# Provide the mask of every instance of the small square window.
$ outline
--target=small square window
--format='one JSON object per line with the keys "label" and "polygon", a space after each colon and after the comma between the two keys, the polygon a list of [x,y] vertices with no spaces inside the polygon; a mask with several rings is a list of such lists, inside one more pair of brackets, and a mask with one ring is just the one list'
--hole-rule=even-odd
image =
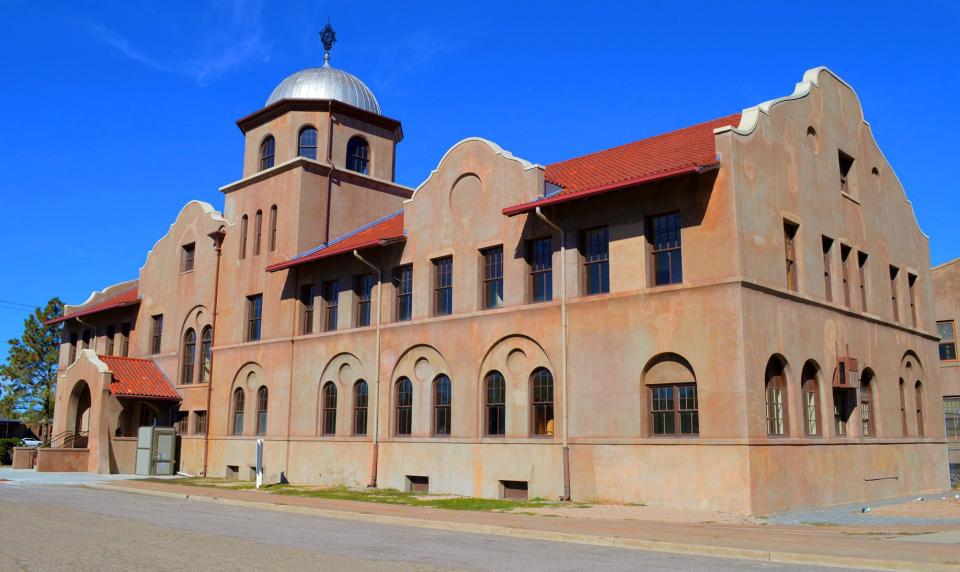
{"label": "small square window", "polygon": [[842,151],[838,151],[838,156],[840,176],[840,181],[841,191],[849,193],[850,192],[849,183],[849,177],[854,161],[854,159]]}

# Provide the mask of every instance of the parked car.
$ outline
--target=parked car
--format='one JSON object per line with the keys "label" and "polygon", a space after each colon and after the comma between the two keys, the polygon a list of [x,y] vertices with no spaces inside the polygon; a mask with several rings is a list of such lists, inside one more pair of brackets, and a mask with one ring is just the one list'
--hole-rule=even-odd
{"label": "parked car", "polygon": [[32,447],[30,448],[40,447],[42,443],[40,439],[34,438],[29,437],[21,439],[20,446],[25,447]]}

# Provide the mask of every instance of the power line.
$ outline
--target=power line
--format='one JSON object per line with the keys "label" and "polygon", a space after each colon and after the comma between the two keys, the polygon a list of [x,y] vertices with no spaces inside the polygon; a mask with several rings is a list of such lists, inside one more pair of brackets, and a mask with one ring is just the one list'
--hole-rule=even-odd
{"label": "power line", "polygon": [[31,310],[36,308],[37,306],[29,304],[25,304],[23,303],[0,299],[0,304],[12,306],[17,306],[21,307],[25,309],[29,309]]}

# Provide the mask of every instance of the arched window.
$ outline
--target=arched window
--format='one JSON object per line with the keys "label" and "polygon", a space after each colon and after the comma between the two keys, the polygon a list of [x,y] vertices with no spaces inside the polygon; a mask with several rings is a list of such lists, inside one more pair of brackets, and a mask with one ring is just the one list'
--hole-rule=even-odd
{"label": "arched window", "polygon": [[275,251],[276,247],[277,223],[277,205],[272,205],[270,211],[269,245],[269,251],[271,252]]}
{"label": "arched window", "polygon": [[275,144],[275,140],[272,135],[266,137],[261,144],[260,149],[260,170],[264,170],[274,166]]}
{"label": "arched window", "polygon": [[860,379],[860,391],[861,425],[862,436],[867,437],[876,437],[874,415],[874,408],[872,407],[873,387],[873,373],[868,369],[863,372]]}
{"label": "arched window", "polygon": [[315,160],[317,159],[317,131],[314,127],[308,126],[300,129],[298,140],[298,154],[300,156]]}
{"label": "arched window", "polygon": [[412,431],[412,419],[413,389],[411,381],[408,378],[404,377],[399,379],[396,385],[396,434],[402,436],[411,435]]}
{"label": "arched window", "polygon": [[923,400],[922,385],[921,381],[917,381],[915,385],[915,401],[917,425],[917,433],[921,438],[925,433],[924,429],[923,406]]}
{"label": "arched window", "polygon": [[451,383],[448,376],[441,374],[434,380],[433,402],[433,408],[434,412],[433,419],[433,427],[435,435],[448,436],[451,432],[451,404],[452,398]]}
{"label": "arched window", "polygon": [[211,326],[207,326],[202,330],[201,341],[201,369],[199,383],[209,383],[210,379],[212,363],[212,346],[213,336]]}
{"label": "arched window", "polygon": [[241,219],[240,232],[240,246],[239,257],[241,260],[245,258],[246,254],[246,250],[248,230],[248,215],[243,215]]}
{"label": "arched window", "polygon": [[268,391],[265,386],[261,386],[258,390],[257,395],[257,435],[265,435],[267,428],[268,395]]}
{"label": "arched window", "polygon": [[692,368],[683,357],[675,354],[662,354],[652,359],[644,371],[643,381],[649,388],[649,420],[650,433],[655,436],[685,435],[694,436],[699,435],[699,417],[697,387]]}
{"label": "arched window", "polygon": [[785,363],[778,356],[772,356],[768,362],[765,373],[765,395],[767,435],[772,436],[784,436],[788,434],[787,421],[787,387],[785,373]]}
{"label": "arched window", "polygon": [[807,362],[804,366],[802,374],[802,380],[801,389],[804,417],[804,429],[807,436],[820,436],[820,405],[818,375],[818,367],[812,362]]}
{"label": "arched window", "polygon": [[532,434],[538,436],[554,436],[554,394],[553,379],[551,374],[546,368],[538,368],[531,376],[531,408]]}
{"label": "arched window", "polygon": [[257,209],[255,216],[255,226],[254,247],[254,251],[253,253],[255,256],[260,254],[261,250],[262,226],[262,211]]}
{"label": "arched window", "polygon": [[368,143],[361,137],[355,136],[349,140],[347,147],[347,168],[352,171],[364,174],[368,174],[369,153],[369,148]]}
{"label": "arched window", "polygon": [[501,373],[497,371],[492,371],[485,376],[484,387],[485,385],[485,419],[486,435],[491,436],[505,436],[505,381]]}
{"label": "arched window", "polygon": [[367,383],[363,380],[360,380],[355,383],[353,391],[354,395],[353,424],[353,431],[354,435],[361,436],[367,434],[368,389]]}
{"label": "arched window", "polygon": [[181,384],[189,384],[193,383],[193,378],[195,361],[196,343],[196,336],[193,329],[188,329],[184,336],[183,345]]}
{"label": "arched window", "polygon": [[236,436],[243,435],[244,414],[245,396],[242,388],[238,388],[234,391],[233,402],[233,411],[232,434]]}
{"label": "arched window", "polygon": [[907,419],[905,397],[905,382],[903,378],[899,378],[899,390],[900,410],[902,433],[904,437],[908,436]]}
{"label": "arched window", "polygon": [[332,382],[328,382],[323,386],[322,393],[322,435],[336,435],[336,430],[337,391],[336,385]]}

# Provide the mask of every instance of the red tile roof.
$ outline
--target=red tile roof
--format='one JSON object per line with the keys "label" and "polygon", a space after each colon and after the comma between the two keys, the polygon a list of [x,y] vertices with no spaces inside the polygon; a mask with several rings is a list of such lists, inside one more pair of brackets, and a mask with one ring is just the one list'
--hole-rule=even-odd
{"label": "red tile roof", "polygon": [[73,309],[71,312],[60,317],[45,322],[45,325],[52,325],[60,323],[73,318],[80,317],[116,308],[140,303],[139,297],[138,284],[127,289],[116,293],[96,303],[78,308]]}
{"label": "red tile roof", "polygon": [[109,387],[110,392],[117,396],[164,400],[177,400],[181,399],[163,372],[152,360],[137,358],[101,355],[98,358],[105,363],[113,374],[113,380]]}
{"label": "red tile roof", "polygon": [[374,221],[336,239],[299,254],[290,260],[272,265],[265,268],[269,272],[279,271],[297,265],[325,258],[344,253],[376,246],[381,246],[404,239],[404,216],[401,210]]}
{"label": "red tile roof", "polygon": [[561,188],[557,193],[526,203],[509,207],[502,211],[507,215],[513,215],[531,211],[540,206],[544,206],[685,174],[697,172],[718,165],[713,129],[720,127],[739,124],[740,113],[721,118],[598,152],[552,164],[546,167],[545,180]]}

